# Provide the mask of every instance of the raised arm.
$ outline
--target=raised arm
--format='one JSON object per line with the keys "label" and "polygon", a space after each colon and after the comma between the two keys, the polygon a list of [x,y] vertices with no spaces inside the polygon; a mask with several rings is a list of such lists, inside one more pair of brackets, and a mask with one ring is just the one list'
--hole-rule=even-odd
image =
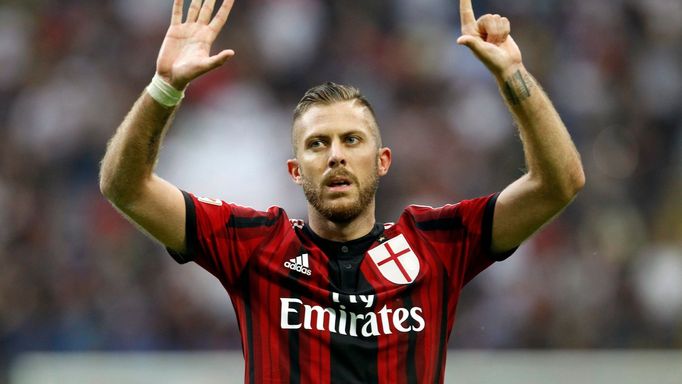
{"label": "raised arm", "polygon": [[176,110],[181,94],[191,80],[221,65],[235,53],[231,50],[225,50],[215,55],[210,55],[211,46],[226,21],[234,0],[225,0],[213,18],[214,0],[192,0],[186,18],[183,22],[183,0],[174,0],[170,27],[167,32],[158,56],[155,79],[136,102],[109,142],[100,169],[100,188],[103,194],[128,218],[157,240],[171,248],[180,251],[185,251],[185,207],[181,191],[153,173],[161,142]]}
{"label": "raised arm", "polygon": [[458,44],[466,45],[495,76],[500,90],[519,128],[525,154],[527,173],[504,189],[498,197],[493,218],[492,251],[502,252],[517,246],[566,207],[584,185],[585,179],[580,158],[567,130],[549,99],[538,83],[524,67],[520,50],[510,35],[510,23],[506,18],[488,14],[476,20],[470,0],[460,0],[460,9],[462,36],[457,40]]}

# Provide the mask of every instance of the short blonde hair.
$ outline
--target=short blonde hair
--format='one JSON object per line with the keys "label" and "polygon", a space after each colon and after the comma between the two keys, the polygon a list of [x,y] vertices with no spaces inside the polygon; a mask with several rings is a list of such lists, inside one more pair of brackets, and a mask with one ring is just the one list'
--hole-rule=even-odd
{"label": "short blonde hair", "polygon": [[[306,112],[312,107],[316,105],[330,105],[339,102],[352,101],[356,101],[369,110],[371,115],[374,120],[374,134],[377,144],[377,148],[381,148],[382,144],[378,125],[376,121],[375,111],[370,103],[360,91],[358,88],[331,82],[327,82],[308,89],[295,107],[293,115],[293,124]],[[292,126],[292,142],[294,153],[296,155],[296,145]]]}

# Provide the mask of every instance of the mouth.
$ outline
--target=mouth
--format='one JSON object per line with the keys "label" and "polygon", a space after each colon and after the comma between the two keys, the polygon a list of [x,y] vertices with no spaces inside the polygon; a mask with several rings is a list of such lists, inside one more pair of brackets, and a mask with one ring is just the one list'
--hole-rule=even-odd
{"label": "mouth", "polygon": [[340,176],[333,177],[325,184],[328,189],[333,192],[343,192],[351,189],[352,184],[353,184],[351,179],[346,177]]}

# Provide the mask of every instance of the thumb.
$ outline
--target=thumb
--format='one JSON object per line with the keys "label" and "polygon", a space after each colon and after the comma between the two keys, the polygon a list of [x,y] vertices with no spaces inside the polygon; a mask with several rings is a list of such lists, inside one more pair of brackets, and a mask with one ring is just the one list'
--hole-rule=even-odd
{"label": "thumb", "polygon": [[224,50],[219,53],[213,56],[207,58],[204,62],[205,72],[209,71],[221,66],[230,58],[236,54],[233,50]]}
{"label": "thumb", "polygon": [[481,39],[474,36],[468,35],[461,35],[457,40],[457,44],[466,46],[472,50],[472,51],[477,52],[481,51],[482,47],[482,43],[483,43]]}

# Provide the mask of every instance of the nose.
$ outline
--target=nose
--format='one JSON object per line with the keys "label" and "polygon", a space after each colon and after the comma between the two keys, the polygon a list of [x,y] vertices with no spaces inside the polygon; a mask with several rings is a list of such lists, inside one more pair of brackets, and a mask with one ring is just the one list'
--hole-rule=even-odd
{"label": "nose", "polygon": [[338,141],[334,141],[331,145],[329,155],[328,165],[331,169],[340,165],[346,165],[346,161],[344,148]]}

